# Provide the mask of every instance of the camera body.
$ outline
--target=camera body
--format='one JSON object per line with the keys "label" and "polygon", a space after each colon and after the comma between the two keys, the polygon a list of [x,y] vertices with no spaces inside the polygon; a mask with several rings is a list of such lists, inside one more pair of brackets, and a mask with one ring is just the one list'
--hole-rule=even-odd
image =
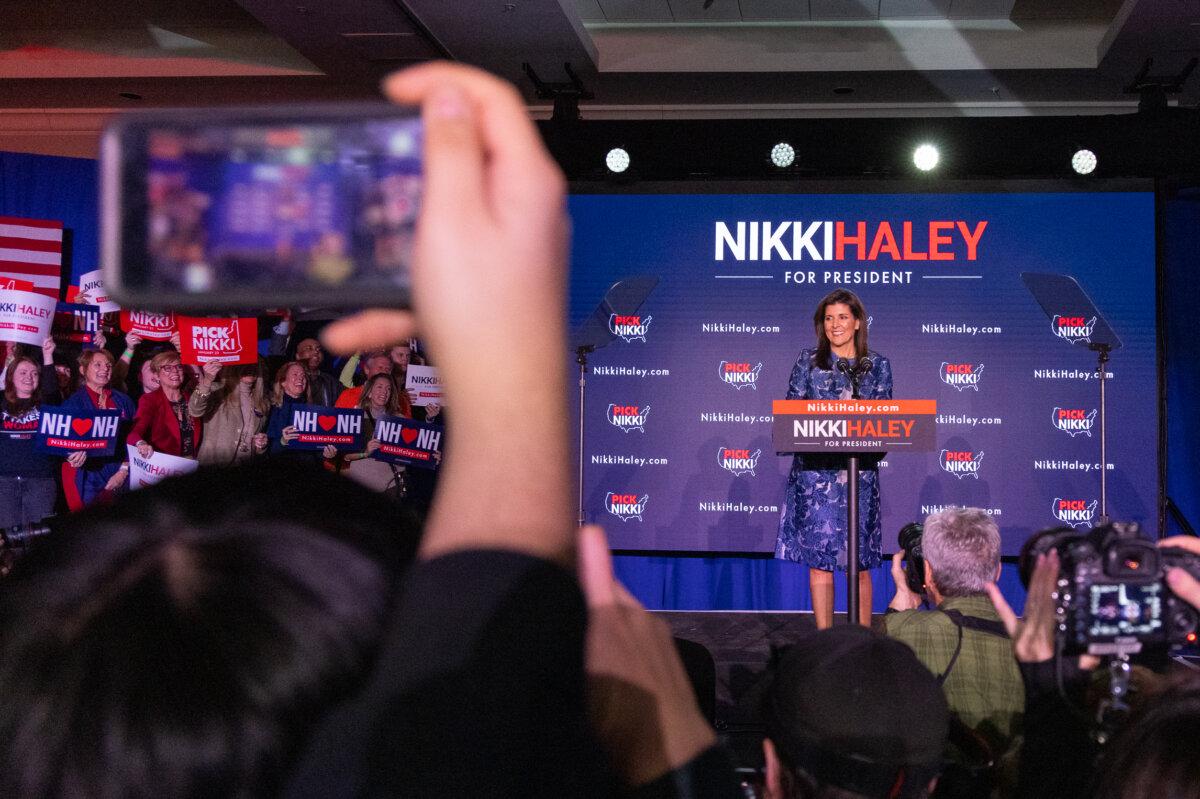
{"label": "camera body", "polygon": [[925,594],[926,590],[924,572],[924,561],[922,544],[923,530],[923,524],[919,522],[910,522],[902,527],[898,534],[898,545],[905,553],[905,581],[909,590],[916,594]]}
{"label": "camera body", "polygon": [[1200,621],[1196,609],[1173,594],[1164,579],[1167,568],[1180,567],[1200,579],[1200,556],[1178,548],[1160,548],[1140,536],[1137,523],[1111,523],[1080,534],[1065,531],[1048,534],[1041,551],[1057,550],[1061,563],[1056,602],[1058,632],[1065,654],[1121,655],[1137,653],[1145,647],[1164,647],[1184,643]]}

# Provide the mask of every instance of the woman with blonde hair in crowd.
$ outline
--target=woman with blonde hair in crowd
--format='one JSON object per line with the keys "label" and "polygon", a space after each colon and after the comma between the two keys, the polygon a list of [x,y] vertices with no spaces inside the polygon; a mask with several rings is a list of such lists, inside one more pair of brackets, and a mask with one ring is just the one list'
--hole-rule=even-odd
{"label": "woman with blonde hair in crowd", "polygon": [[343,454],[339,464],[343,472],[358,482],[373,490],[386,493],[394,499],[402,499],[406,494],[405,467],[374,459],[370,456],[379,448],[380,442],[373,437],[376,422],[383,417],[400,417],[411,418],[411,413],[406,413],[402,402],[401,395],[390,373],[375,374],[364,383],[359,404],[364,413],[364,434],[368,441],[365,452]]}
{"label": "woman with blonde hair in crowd", "polygon": [[214,361],[205,365],[198,384],[189,401],[188,409],[191,416],[203,420],[205,435],[199,451],[199,461],[205,465],[230,465],[267,452],[268,438],[265,432],[270,404],[266,395],[263,374],[263,363],[260,359],[254,364],[222,366]]}
{"label": "woman with blonde hair in crowd", "polygon": [[187,372],[177,351],[169,350],[156,354],[151,360],[151,369],[161,384],[157,390],[143,394],[138,403],[138,410],[127,440],[136,447],[142,458],[150,458],[155,451],[178,457],[196,458],[201,444],[203,429],[202,421],[192,417],[188,410],[189,394],[184,385]]}
{"label": "woman with blonde hair in crowd", "polygon": [[321,456],[329,460],[337,456],[337,449],[331,445],[326,445],[321,453],[304,450],[290,450],[287,445],[299,435],[291,423],[294,406],[310,404],[308,389],[307,372],[302,362],[293,360],[282,365],[276,373],[271,395],[270,408],[267,419],[267,428],[269,437],[279,430],[279,435],[269,441],[269,455],[274,456],[309,458],[319,460]]}

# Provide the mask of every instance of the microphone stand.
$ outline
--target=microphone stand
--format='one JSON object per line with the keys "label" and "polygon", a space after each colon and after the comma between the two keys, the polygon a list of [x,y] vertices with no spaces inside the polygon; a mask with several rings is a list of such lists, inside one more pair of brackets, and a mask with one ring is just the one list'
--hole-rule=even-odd
{"label": "microphone stand", "polygon": [[1110,359],[1111,346],[1103,343],[1093,343],[1088,347],[1097,353],[1099,380],[1100,406],[1099,410],[1100,422],[1100,453],[1101,457],[1100,484],[1101,489],[1100,502],[1100,516],[1097,522],[1099,526],[1107,525],[1110,521],[1107,511],[1107,469],[1106,430],[1106,390],[1107,364]]}
{"label": "microphone stand", "polygon": [[578,382],[579,394],[579,427],[578,472],[578,504],[577,523],[580,528],[585,524],[584,497],[584,466],[585,394],[588,354],[594,351],[595,347],[590,345],[576,347],[576,361],[579,366],[579,378]]}
{"label": "microphone stand", "polygon": [[[859,459],[857,454],[849,454],[848,458],[847,515],[847,611],[850,624],[859,624],[860,595],[859,590],[859,544],[858,537],[859,515],[858,511],[859,489]],[[845,358],[838,358],[837,369],[848,378],[851,384],[852,392],[851,400],[861,399],[859,392],[859,382],[869,368],[861,359],[857,359],[853,368]]]}

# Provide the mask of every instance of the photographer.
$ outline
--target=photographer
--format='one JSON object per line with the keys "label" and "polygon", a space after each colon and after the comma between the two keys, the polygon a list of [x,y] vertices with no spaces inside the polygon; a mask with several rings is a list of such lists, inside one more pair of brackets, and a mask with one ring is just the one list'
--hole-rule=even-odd
{"label": "photographer", "polygon": [[965,725],[984,737],[996,759],[1007,750],[1020,729],[1024,700],[1020,674],[999,615],[988,600],[988,587],[994,587],[1000,568],[1000,535],[994,520],[980,509],[948,508],[927,518],[921,542],[924,558],[924,585],[935,610],[919,610],[920,596],[909,590],[902,567],[903,550],[894,555],[892,571],[898,588],[885,617],[886,634],[909,645],[940,682],[951,710]]}
{"label": "photographer", "polygon": [[[1060,571],[1060,554],[1054,547],[1028,558],[1033,564],[1023,618],[1018,618],[995,585],[987,591],[1011,636],[1025,686],[1025,740],[1022,750],[1018,788],[1020,797],[1067,799],[1092,796],[1126,799],[1150,796],[1195,796],[1197,760],[1194,747],[1195,736],[1200,727],[1200,686],[1193,674],[1171,678],[1149,690],[1107,749],[1103,751],[1095,733],[1098,718],[1085,710],[1100,660],[1090,654],[1071,659],[1060,654],[1061,642],[1056,640],[1056,595]],[[1164,576],[1168,587],[1178,597],[1200,610],[1200,582],[1181,568],[1169,568]],[[1200,540],[1188,536],[1160,540],[1159,547],[1174,547],[1200,555]]]}
{"label": "photographer", "polygon": [[945,700],[935,679],[907,646],[864,628],[847,624],[810,634],[788,650],[770,674],[762,708],[768,736],[763,742],[767,799],[864,799],[868,797],[916,799],[927,796],[937,782],[948,734],[949,714]]}

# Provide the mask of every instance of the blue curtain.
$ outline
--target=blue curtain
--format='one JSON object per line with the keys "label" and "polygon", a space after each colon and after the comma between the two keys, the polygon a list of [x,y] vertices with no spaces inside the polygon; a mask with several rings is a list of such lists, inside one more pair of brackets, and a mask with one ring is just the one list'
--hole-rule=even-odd
{"label": "blue curtain", "polygon": [[[1200,296],[1200,275],[1197,271],[1196,255],[1200,250],[1200,187],[1180,191],[1176,198],[1163,204],[1163,298],[1167,417],[1166,492],[1194,527],[1200,527],[1200,418],[1197,412],[1197,399],[1200,395],[1200,338],[1197,334],[1195,299]],[[1167,533],[1180,532],[1168,517]]]}
{"label": "blue curtain", "polygon": [[[715,610],[790,611],[811,609],[807,567],[800,564],[763,557],[660,556],[623,554],[615,556],[615,571],[618,577],[647,608],[658,610]],[[893,596],[895,585],[890,573],[890,562],[871,571],[873,590],[873,611],[882,613]],[[1004,563],[999,583],[1004,595],[1018,613],[1024,607],[1024,593],[1014,564]],[[844,613],[846,605],[844,573],[835,576],[835,610]]]}

